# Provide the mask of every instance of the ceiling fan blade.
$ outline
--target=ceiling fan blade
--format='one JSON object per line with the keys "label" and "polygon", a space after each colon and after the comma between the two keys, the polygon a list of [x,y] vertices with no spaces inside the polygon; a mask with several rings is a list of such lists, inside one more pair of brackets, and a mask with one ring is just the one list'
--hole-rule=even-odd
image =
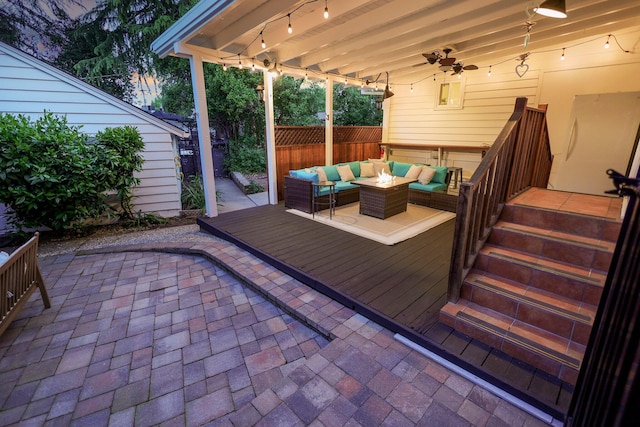
{"label": "ceiling fan blade", "polygon": [[468,65],[463,67],[463,70],[478,70],[479,68],[478,66],[474,65]]}
{"label": "ceiling fan blade", "polygon": [[448,58],[443,58],[438,62],[443,66],[451,66],[455,63],[456,59],[457,58],[450,58],[446,57]]}
{"label": "ceiling fan blade", "polygon": [[437,52],[433,52],[431,53],[424,53],[422,54],[427,60],[430,64],[434,64],[440,57],[440,56]]}

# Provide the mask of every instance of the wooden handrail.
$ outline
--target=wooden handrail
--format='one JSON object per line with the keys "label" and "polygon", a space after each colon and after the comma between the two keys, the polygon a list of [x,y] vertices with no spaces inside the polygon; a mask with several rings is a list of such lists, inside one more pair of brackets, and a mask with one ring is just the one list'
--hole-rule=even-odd
{"label": "wooden handrail", "polygon": [[463,281],[473,265],[479,251],[488,237],[492,227],[498,219],[506,201],[530,187],[547,187],[552,160],[546,124],[546,105],[538,109],[526,106],[527,98],[517,98],[513,113],[491,147],[470,179],[460,185],[456,217],[456,222],[449,277],[448,301],[458,301]]}

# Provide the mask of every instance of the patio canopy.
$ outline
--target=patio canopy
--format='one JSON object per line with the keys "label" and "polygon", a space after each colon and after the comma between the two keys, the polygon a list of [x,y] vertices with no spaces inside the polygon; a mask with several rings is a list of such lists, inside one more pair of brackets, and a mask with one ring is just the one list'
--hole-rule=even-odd
{"label": "patio canopy", "polygon": [[[534,7],[541,2],[512,0],[278,0],[203,0],[153,43],[152,49],[161,56],[181,54],[176,49],[176,42],[200,49],[204,60],[234,66],[276,67],[289,74],[323,78],[328,74],[341,83],[346,77],[351,84],[374,79],[381,73],[384,80],[388,71],[392,83],[406,83],[429,74],[441,72],[439,62],[429,64],[423,53],[445,55],[444,48],[452,49],[449,55],[464,65],[488,66],[505,58],[516,57],[529,49],[541,50],[547,47],[562,45],[570,46],[572,41],[613,31],[612,29],[638,25],[640,3],[636,0],[566,0],[567,19],[554,19],[534,13]],[[328,20],[322,15],[327,8]],[[527,48],[523,46],[529,33]]]}
{"label": "patio canopy", "polygon": [[[368,87],[382,91],[387,83],[407,85],[444,73],[449,74],[479,67],[489,69],[493,65],[515,60],[529,51],[568,47],[584,42],[585,38],[610,34],[617,29],[638,26],[640,21],[640,3],[636,0],[566,0],[566,19],[551,18],[534,12],[540,2],[510,0],[202,0],[152,43],[151,49],[162,57],[172,55],[190,58],[207,198],[207,215],[217,216],[213,172],[209,146],[208,121],[201,62],[208,62],[262,70],[264,75],[267,152],[269,175],[270,202],[275,204],[275,144],[273,138],[272,76],[279,73],[327,81],[360,86],[373,81]],[[326,161],[330,163],[332,158],[332,91],[327,91]],[[618,42],[614,35],[609,35],[611,46]]]}

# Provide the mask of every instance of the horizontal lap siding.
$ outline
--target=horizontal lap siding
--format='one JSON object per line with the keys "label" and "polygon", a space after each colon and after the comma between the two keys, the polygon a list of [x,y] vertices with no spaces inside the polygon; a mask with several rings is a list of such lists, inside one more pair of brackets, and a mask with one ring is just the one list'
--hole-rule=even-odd
{"label": "horizontal lap siding", "polygon": [[[388,143],[403,143],[415,145],[425,145],[424,149],[392,146],[390,160],[436,164],[438,160],[431,157],[431,151],[439,146],[459,146],[484,147],[491,146],[511,114],[516,97],[528,97],[530,104],[535,105],[539,76],[537,71],[531,70],[520,79],[515,73],[495,74],[491,77],[480,71],[465,72],[466,82],[464,86],[463,109],[435,110],[435,99],[441,81],[435,82],[431,79],[413,86],[413,94],[405,87],[394,88],[395,96],[390,99],[388,138]],[[445,149],[440,160],[441,165],[462,167],[464,177],[468,179],[481,161],[481,151],[474,150],[470,151],[451,149]]]}
{"label": "horizontal lap siding", "polygon": [[388,142],[434,145],[482,146],[488,144],[492,144],[513,110],[513,106],[516,98],[522,96],[528,97],[530,103],[535,105],[535,100],[538,83],[538,73],[532,70],[520,79],[513,73],[489,77],[479,71],[465,72],[466,82],[464,89],[463,109],[435,110],[435,100],[440,81],[434,82],[430,79],[413,86],[413,94],[405,87],[394,88],[395,96],[390,99],[388,137]]}
{"label": "horizontal lap siding", "polygon": [[12,114],[23,114],[33,118],[42,117],[44,110],[50,111],[57,115],[66,116],[69,125],[82,126],[80,131],[92,135],[109,127],[131,126],[137,128],[145,144],[142,154],[144,160],[143,171],[135,175],[141,179],[140,185],[134,189],[134,209],[147,213],[155,213],[165,217],[177,216],[181,208],[179,190],[178,174],[176,168],[173,135],[159,124],[156,118],[108,96],[95,89],[69,83],[68,78],[63,72],[44,65],[39,65],[37,60],[14,56],[0,50],[0,112]]}

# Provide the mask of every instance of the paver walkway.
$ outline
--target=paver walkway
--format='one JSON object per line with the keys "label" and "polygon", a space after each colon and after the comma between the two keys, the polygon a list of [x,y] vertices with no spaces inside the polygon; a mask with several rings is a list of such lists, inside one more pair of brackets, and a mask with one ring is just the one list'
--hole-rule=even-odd
{"label": "paver walkway", "polygon": [[228,243],[212,237],[189,242],[158,243],[113,247],[85,254],[81,252],[44,256],[39,259],[53,307],[45,311],[39,296],[32,298],[0,340],[0,425],[103,425],[340,426],[417,425],[440,426],[540,426],[544,423],[395,340],[392,333]]}

